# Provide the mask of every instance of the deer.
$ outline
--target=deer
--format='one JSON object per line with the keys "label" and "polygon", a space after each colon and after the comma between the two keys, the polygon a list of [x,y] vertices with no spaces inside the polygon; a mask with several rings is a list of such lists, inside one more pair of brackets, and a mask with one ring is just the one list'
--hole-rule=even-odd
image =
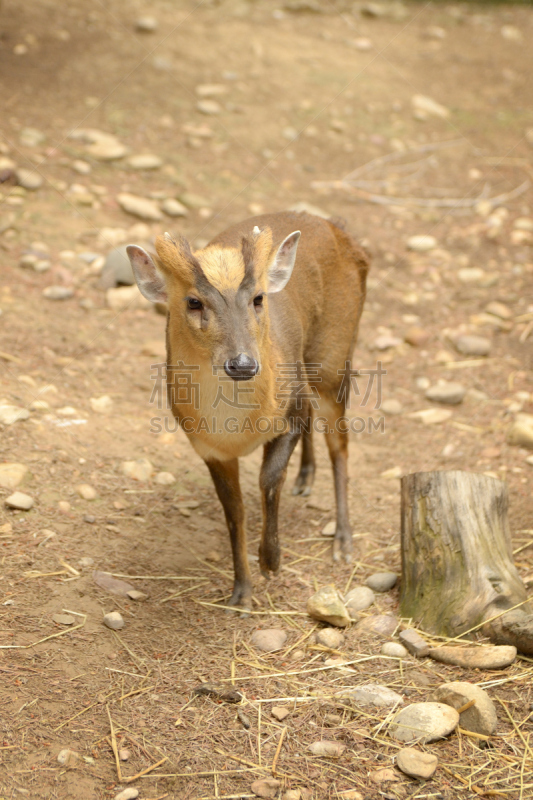
{"label": "deer", "polygon": [[[348,504],[348,429],[346,423],[347,392],[340,389],[350,366],[365,298],[369,255],[344,229],[344,223],[301,212],[287,211],[256,216],[228,228],[194,253],[184,236],[166,234],[156,237],[154,257],[136,244],[126,248],[139,290],[152,303],[167,303],[167,395],[173,415],[208,468],[225,515],[233,555],[234,587],[227,605],[250,611],[253,587],[247,549],[245,510],[239,480],[239,460],[260,446],[264,447],[259,479],[262,502],[263,520],[258,563],[266,578],[280,570],[278,511],[289,460],[300,438],[302,442],[300,467],[292,493],[309,496],[314,479],[313,426],[321,418],[333,471],[336,509],[336,528],[333,541],[333,560],[351,560],[352,540]],[[185,400],[179,398],[184,366],[195,370],[195,389]],[[231,423],[220,397],[220,386],[238,396],[231,408]],[[299,383],[286,377],[300,365]]]}

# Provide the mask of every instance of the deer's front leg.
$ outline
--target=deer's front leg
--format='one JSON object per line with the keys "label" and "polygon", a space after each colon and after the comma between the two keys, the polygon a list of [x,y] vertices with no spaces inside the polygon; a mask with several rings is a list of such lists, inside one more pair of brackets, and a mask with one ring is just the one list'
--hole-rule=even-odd
{"label": "deer's front leg", "polygon": [[264,446],[264,454],[260,477],[260,487],[262,492],[263,512],[263,527],[259,555],[261,572],[268,578],[269,572],[275,572],[279,569],[280,555],[278,536],[278,512],[281,490],[285,480],[288,462],[299,438],[299,433],[291,432],[280,436]]}
{"label": "deer's front leg", "polygon": [[233,556],[235,579],[233,593],[229,601],[229,605],[238,605],[248,610],[251,610],[252,584],[247,553],[244,506],[239,481],[239,471],[238,458],[227,461],[210,460],[206,461],[220,501],[224,510],[229,532]]}

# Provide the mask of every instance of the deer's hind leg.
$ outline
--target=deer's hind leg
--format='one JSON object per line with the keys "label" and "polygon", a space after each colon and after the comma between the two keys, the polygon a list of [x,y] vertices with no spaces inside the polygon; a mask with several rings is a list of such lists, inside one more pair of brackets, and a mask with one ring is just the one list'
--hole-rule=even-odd
{"label": "deer's hind leg", "polygon": [[292,492],[293,495],[301,495],[305,497],[310,495],[315,475],[315,462],[313,446],[312,427],[312,414],[310,410],[308,421],[309,424],[305,427],[302,433],[302,447],[300,467]]}
{"label": "deer's hind leg", "polygon": [[352,547],[352,533],[349,520],[348,497],[348,421],[345,417],[345,402],[339,402],[335,393],[321,399],[321,413],[327,421],[325,429],[326,441],[333,470],[336,506],[336,530],[333,543],[333,558],[336,562],[342,558],[347,562],[351,561]]}

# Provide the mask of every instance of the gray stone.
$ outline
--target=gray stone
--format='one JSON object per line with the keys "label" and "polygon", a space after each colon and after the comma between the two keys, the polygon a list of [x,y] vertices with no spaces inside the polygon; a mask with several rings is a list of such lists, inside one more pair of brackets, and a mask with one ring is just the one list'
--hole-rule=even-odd
{"label": "gray stone", "polygon": [[30,191],[34,191],[40,188],[43,184],[43,179],[40,174],[34,171],[23,168],[19,168],[16,172],[16,176],[18,185]]}
{"label": "gray stone", "polygon": [[366,586],[370,587],[375,592],[379,592],[383,593],[389,591],[395,586],[399,576],[393,572],[379,572],[368,577],[365,582]]}
{"label": "gray stone", "polygon": [[138,154],[128,157],[127,162],[126,162],[130,168],[137,170],[150,170],[159,169],[163,164],[163,160],[158,156],[154,154]]}
{"label": "gray stone", "polygon": [[331,649],[337,649],[343,645],[344,641],[344,636],[338,629],[329,627],[319,630],[316,635],[316,639],[317,643],[322,645]]}
{"label": "gray stone", "polygon": [[403,697],[387,687],[382,685],[369,683],[369,684],[351,688],[338,693],[339,696],[350,697],[357,705],[369,705],[377,707],[391,707],[403,703]]}
{"label": "gray stone", "polygon": [[401,631],[399,635],[400,640],[410,653],[416,657],[421,658],[427,656],[429,653],[429,647],[427,643],[419,633],[412,629],[406,629],[408,630]]}
{"label": "gray stone", "polygon": [[24,493],[18,491],[6,498],[5,502],[6,506],[13,509],[20,510],[29,510],[34,506],[34,501],[32,497]]}
{"label": "gray stone", "polygon": [[398,643],[394,642],[387,642],[382,645],[381,652],[382,655],[395,658],[406,658],[409,654],[406,648],[402,645]]}
{"label": "gray stone", "polygon": [[417,252],[426,252],[435,248],[436,248],[438,243],[435,237],[423,234],[421,235],[415,235],[410,237],[407,241],[407,245],[408,249]]}
{"label": "gray stone", "polygon": [[284,630],[272,628],[273,629],[264,629],[255,631],[252,635],[251,640],[252,644],[259,649],[265,652],[274,652],[282,649],[285,644],[287,638],[287,634]]}
{"label": "gray stone", "polygon": [[429,656],[433,659],[442,663],[468,668],[489,669],[500,669],[508,666],[515,661],[517,653],[516,647],[509,645],[484,645],[482,646],[466,647],[446,646],[430,649]]}
{"label": "gray stone", "polygon": [[432,401],[450,405],[456,405],[462,402],[466,393],[466,388],[460,384],[452,382],[440,381],[437,384],[428,388],[425,394],[426,398]]}
{"label": "gray stone", "polygon": [[24,479],[28,473],[28,469],[24,464],[13,462],[0,464],[0,487],[11,490],[15,489]]}
{"label": "gray stone", "polygon": [[458,710],[473,699],[475,704],[460,714],[460,727],[469,731],[489,736],[493,734],[497,725],[497,716],[494,704],[487,692],[474,684],[466,682],[455,681],[441,685],[433,694],[432,700],[449,705]]}
{"label": "gray stone", "polygon": [[435,772],[438,764],[438,759],[435,755],[417,750],[413,748],[403,748],[398,752],[396,763],[399,769],[405,774],[411,777],[424,780],[430,779]]}
{"label": "gray stone", "polygon": [[102,289],[114,288],[120,285],[130,286],[135,284],[135,280],[128,255],[126,251],[127,245],[122,245],[111,250],[106,257],[100,276],[99,284]]}
{"label": "gray stone", "polygon": [[359,612],[368,609],[375,601],[375,596],[373,591],[367,586],[357,586],[350,590],[345,596],[345,603],[351,615],[355,615]]}
{"label": "gray stone", "polygon": [[58,300],[60,301],[69,299],[74,296],[74,291],[72,288],[64,286],[55,285],[47,287],[43,290],[43,296],[51,300]]}
{"label": "gray stone", "polygon": [[0,404],[0,424],[9,425],[13,424],[18,421],[28,419],[31,413],[27,409],[7,404]]}
{"label": "gray stone", "polygon": [[124,626],[124,620],[121,614],[117,611],[113,611],[106,614],[103,619],[104,624],[109,628],[113,630],[121,630]]}
{"label": "gray stone", "polygon": [[459,722],[459,713],[450,706],[440,703],[428,702],[430,703],[415,703],[402,710],[395,716],[390,728],[390,735],[396,740],[406,742],[420,741],[422,743],[427,743],[439,740],[450,734],[457,726]]}
{"label": "gray stone", "polygon": [[161,204],[161,208],[163,212],[169,216],[174,217],[184,217],[188,215],[188,209],[181,203],[177,200],[173,198],[166,198]]}
{"label": "gray stone", "polygon": [[338,627],[344,627],[350,624],[350,618],[347,610],[337,589],[333,586],[325,586],[309,598],[307,604],[307,612],[312,617]]}
{"label": "gray stone", "polygon": [[154,201],[135,195],[128,193],[122,193],[117,196],[117,201],[123,210],[132,215],[148,221],[161,221],[163,217],[161,212],[157,205]]}
{"label": "gray stone", "polygon": [[362,637],[382,637],[387,638],[393,635],[398,625],[398,619],[395,615],[373,615],[362,619],[356,624],[354,629],[357,636]]}
{"label": "gray stone", "polygon": [[478,356],[487,356],[491,348],[491,341],[485,337],[474,335],[463,335],[458,337],[454,343],[457,351],[465,355]]}

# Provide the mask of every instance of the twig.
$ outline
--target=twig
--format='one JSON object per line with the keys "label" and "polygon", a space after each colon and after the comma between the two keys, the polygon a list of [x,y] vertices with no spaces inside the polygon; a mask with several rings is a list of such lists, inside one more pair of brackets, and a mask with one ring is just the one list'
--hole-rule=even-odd
{"label": "twig", "polygon": [[168,760],[168,757],[165,757],[156,763],[148,767],[144,770],[140,772],[135,775],[121,779],[122,782],[127,783],[133,782],[139,778],[144,776],[156,769],[159,766]]}
{"label": "twig", "polygon": [[271,768],[273,777],[277,776],[276,775],[276,767],[277,763],[280,753],[283,741],[287,731],[287,727],[284,727],[281,732],[279,741],[276,749]]}
{"label": "twig", "polygon": [[150,690],[155,688],[155,684],[154,686],[151,686],[134,690],[128,693],[123,695],[119,698],[118,699],[119,702],[131,696],[146,692]]}
{"label": "twig", "polygon": [[117,776],[119,782],[121,783],[123,779],[121,773],[120,761],[119,757],[118,750],[114,728],[110,712],[109,705],[106,705],[107,714],[109,719],[111,738],[111,744],[115,759],[116,764]]}
{"label": "twig", "polygon": [[84,627],[87,616],[78,612],[68,612],[83,617],[83,622],[71,628],[70,627],[64,630],[46,637],[28,645],[0,645],[0,649],[30,649],[49,640],[65,635],[83,627]]}

